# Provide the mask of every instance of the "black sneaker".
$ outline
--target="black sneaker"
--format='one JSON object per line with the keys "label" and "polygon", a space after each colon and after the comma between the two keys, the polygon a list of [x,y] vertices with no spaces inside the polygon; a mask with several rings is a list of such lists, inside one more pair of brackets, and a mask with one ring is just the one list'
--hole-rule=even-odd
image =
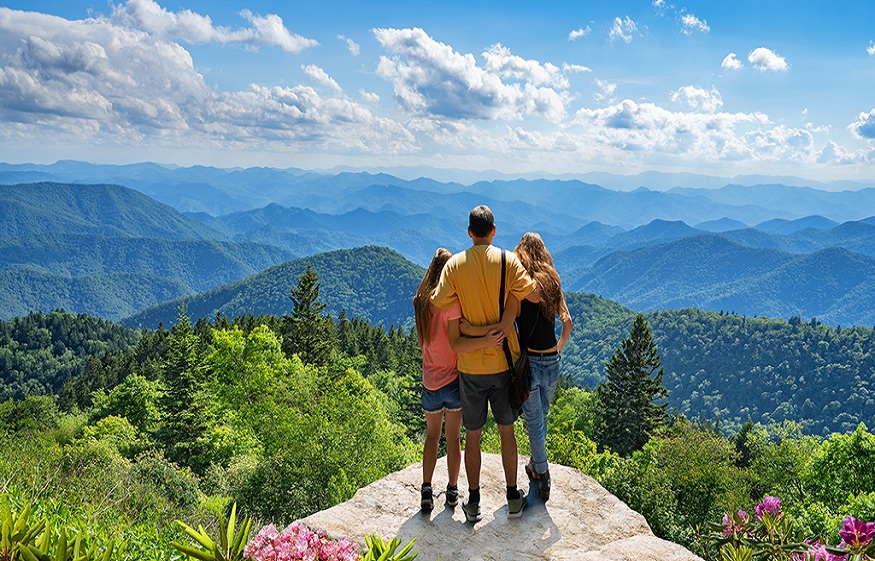
{"label": "black sneaker", "polygon": [[508,518],[518,518],[522,516],[523,511],[527,505],[527,500],[526,496],[524,492],[520,491],[519,494],[520,495],[518,499],[508,499]]}
{"label": "black sneaker", "polygon": [[477,503],[463,503],[462,507],[465,515],[466,521],[472,523],[476,523],[482,519],[479,502]]}
{"label": "black sneaker", "polygon": [[539,474],[538,473],[539,493],[543,501],[548,501],[550,496],[551,483],[551,479],[549,469],[543,473]]}
{"label": "black sneaker", "polygon": [[433,510],[434,506],[434,501],[432,487],[430,484],[423,484],[421,488],[421,509],[424,511],[429,511]]}
{"label": "black sneaker", "polygon": [[452,487],[448,485],[446,492],[446,502],[445,500],[447,506],[455,507],[458,503],[459,494],[457,485]]}

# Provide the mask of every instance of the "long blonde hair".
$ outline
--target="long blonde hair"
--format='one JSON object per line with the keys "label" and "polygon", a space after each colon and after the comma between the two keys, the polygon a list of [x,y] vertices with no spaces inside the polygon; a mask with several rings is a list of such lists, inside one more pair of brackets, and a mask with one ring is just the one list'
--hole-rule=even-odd
{"label": "long blonde hair", "polygon": [[562,299],[561,280],[554,266],[553,260],[540,235],[534,232],[528,232],[523,235],[514,252],[523,266],[529,274],[537,283],[540,290],[541,310],[545,317],[552,319],[558,312]]}
{"label": "long blonde hair", "polygon": [[418,340],[420,345],[426,344],[430,341],[431,331],[431,322],[430,297],[439,281],[441,273],[446,263],[454,255],[448,249],[438,248],[420,284],[413,301]]}

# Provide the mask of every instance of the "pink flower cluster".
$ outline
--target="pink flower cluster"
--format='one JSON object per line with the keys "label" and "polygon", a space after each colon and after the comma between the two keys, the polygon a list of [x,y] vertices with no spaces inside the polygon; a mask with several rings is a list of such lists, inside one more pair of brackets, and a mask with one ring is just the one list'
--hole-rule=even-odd
{"label": "pink flower cluster", "polygon": [[781,517],[782,502],[778,497],[772,496],[766,496],[760,504],[755,507],[757,521],[761,521],[765,513],[768,513],[776,517]]}
{"label": "pink flower cluster", "polygon": [[743,530],[739,524],[746,524],[748,521],[747,512],[738,509],[736,517],[731,517],[729,513],[724,514],[722,522],[724,526],[723,533],[728,537]]}
{"label": "pink flower cluster", "polygon": [[842,526],[839,532],[839,534],[844,544],[851,547],[861,547],[867,545],[875,536],[875,522],[864,522],[848,515],[842,522]]}
{"label": "pink flower cluster", "polygon": [[358,545],[344,537],[334,540],[330,539],[324,530],[311,531],[308,527],[302,524],[294,523],[281,533],[277,531],[274,525],[265,526],[259,531],[258,535],[247,544],[244,549],[244,557],[256,561],[359,561]]}
{"label": "pink flower cluster", "polygon": [[791,558],[792,561],[847,561],[847,555],[841,555],[830,553],[825,545],[821,545],[819,541],[810,542],[806,541],[809,546],[808,552],[802,553],[795,553]]}

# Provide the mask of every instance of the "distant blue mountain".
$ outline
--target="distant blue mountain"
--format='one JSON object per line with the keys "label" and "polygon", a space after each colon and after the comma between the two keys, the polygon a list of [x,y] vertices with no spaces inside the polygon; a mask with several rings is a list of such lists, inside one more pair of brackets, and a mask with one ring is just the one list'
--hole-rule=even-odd
{"label": "distant blue mountain", "polygon": [[696,229],[715,233],[719,233],[748,228],[747,224],[741,221],[724,217],[716,220],[705,221],[694,225]]}
{"label": "distant blue mountain", "polygon": [[815,215],[793,220],[778,219],[778,218],[766,221],[755,226],[756,229],[769,233],[787,235],[806,229],[823,230],[828,230],[838,225],[835,221],[819,216]]}

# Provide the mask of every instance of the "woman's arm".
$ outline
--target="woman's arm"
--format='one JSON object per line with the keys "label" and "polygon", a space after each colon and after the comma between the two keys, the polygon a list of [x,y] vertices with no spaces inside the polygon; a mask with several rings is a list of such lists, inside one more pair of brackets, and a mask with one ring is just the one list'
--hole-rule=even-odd
{"label": "woman's arm", "polygon": [[562,322],[562,328],[559,340],[557,344],[557,349],[560,353],[567,342],[570,336],[572,329],[572,320],[563,295],[560,302],[559,313],[559,317]]}
{"label": "woman's arm", "polygon": [[460,328],[462,335],[472,337],[481,337],[486,335],[495,330],[500,330],[506,333],[512,329],[515,319],[519,313],[520,303],[518,299],[509,293],[505,308],[499,323],[482,326],[475,326],[471,324],[464,318],[461,319]]}
{"label": "woman's arm", "polygon": [[460,328],[460,319],[453,319],[448,322],[448,336],[451,349],[456,353],[469,352],[484,348],[501,346],[505,337],[504,333],[496,328],[483,336],[477,337],[471,337],[462,335]]}

